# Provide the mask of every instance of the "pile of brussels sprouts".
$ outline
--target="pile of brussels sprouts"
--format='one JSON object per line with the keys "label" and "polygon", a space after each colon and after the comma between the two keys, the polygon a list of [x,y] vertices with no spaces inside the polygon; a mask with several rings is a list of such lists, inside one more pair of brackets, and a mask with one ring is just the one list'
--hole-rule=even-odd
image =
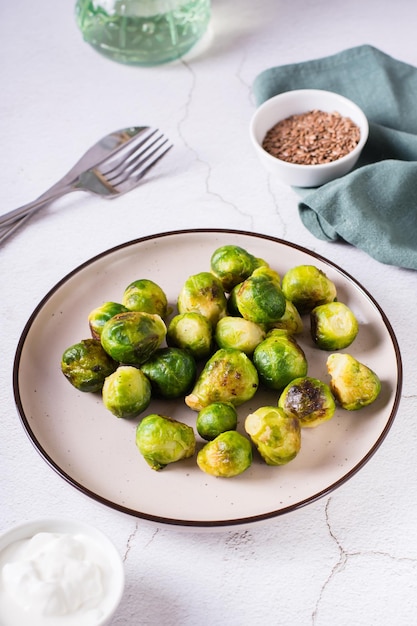
{"label": "pile of brussels sprouts", "polygon": [[[152,470],[160,470],[170,463],[196,455],[197,466],[212,476],[232,477],[244,472],[252,463],[254,446],[266,464],[275,466],[289,463],[301,451],[301,429],[315,427],[332,418],[337,405],[350,411],[369,405],[378,397],[381,387],[380,380],[373,371],[350,354],[339,352],[352,344],[359,331],[357,319],[349,307],[337,299],[336,285],[314,265],[299,265],[288,270],[282,278],[264,261],[237,245],[225,245],[215,250],[210,260],[210,270],[189,276],[180,290],[175,309],[171,309],[162,288],[150,279],[138,279],[127,286],[120,302],[107,302],[90,312],[88,318],[91,336],[65,350],[61,363],[62,372],[72,385],[83,392],[101,392],[104,406],[118,418],[140,418],[136,430],[136,446]],[[312,341],[318,349],[331,352],[326,360],[330,384],[309,376],[307,359],[296,338],[303,331],[303,316],[308,316]],[[164,415],[154,413],[143,416],[153,397],[168,399],[184,398],[186,405],[196,413],[195,428]],[[237,407],[253,398],[260,385],[277,393],[277,404],[260,407],[244,419],[244,435],[237,431]],[[198,453],[195,430],[205,442]]]}

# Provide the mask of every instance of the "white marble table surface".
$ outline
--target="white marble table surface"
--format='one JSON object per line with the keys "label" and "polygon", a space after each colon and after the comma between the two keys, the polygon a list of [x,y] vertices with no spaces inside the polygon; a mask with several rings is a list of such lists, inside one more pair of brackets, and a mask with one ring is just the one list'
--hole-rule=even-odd
{"label": "white marble table surface", "polygon": [[[32,518],[61,515],[90,520],[111,537],[124,557],[127,580],[125,596],[113,622],[114,626],[244,626],[264,624],[306,626],[411,626],[417,620],[417,430],[415,309],[417,304],[416,273],[382,265],[355,248],[316,240],[299,221],[295,191],[271,179],[259,165],[248,141],[248,124],[255,107],[250,87],[257,74],[267,67],[331,54],[352,46],[369,43],[399,59],[417,65],[415,38],[417,4],[410,1],[342,0],[212,0],[211,38],[200,54],[172,64],[153,68],[133,68],[110,62],[84,44],[75,24],[73,0],[20,1],[3,3],[0,10],[1,84],[0,111],[1,138],[0,161],[1,213],[32,200],[65,173],[87,147],[110,130],[143,123],[158,126],[175,142],[175,148],[160,166],[159,175],[128,196],[110,204],[80,193],[61,199],[42,212],[0,249],[1,339],[0,530]],[[387,439],[369,463],[345,485],[315,503],[262,525],[211,532],[182,531],[122,514],[91,500],[61,479],[42,459],[23,430],[14,403],[12,384],[13,359],[19,337],[31,312],[50,288],[72,269],[103,250],[141,236],[170,230],[207,227],[241,229],[275,236],[307,247],[340,265],[372,293],[389,317],[401,347],[404,367],[404,384],[399,412]]]}

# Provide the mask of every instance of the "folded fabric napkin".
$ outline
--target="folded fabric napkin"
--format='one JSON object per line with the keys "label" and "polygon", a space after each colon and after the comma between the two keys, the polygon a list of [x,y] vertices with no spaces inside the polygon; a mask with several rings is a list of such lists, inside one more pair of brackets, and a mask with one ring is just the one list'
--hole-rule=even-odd
{"label": "folded fabric napkin", "polygon": [[369,138],[357,166],[347,175],[317,188],[300,191],[299,211],[302,222],[318,238],[330,241],[343,240],[363,250],[380,262],[417,270],[417,68],[399,61],[368,44],[343,51],[329,57],[267,69],[255,78],[253,91],[258,105],[276,94],[290,90],[308,88],[331,90],[345,96],[359,105],[367,116],[370,128]]}

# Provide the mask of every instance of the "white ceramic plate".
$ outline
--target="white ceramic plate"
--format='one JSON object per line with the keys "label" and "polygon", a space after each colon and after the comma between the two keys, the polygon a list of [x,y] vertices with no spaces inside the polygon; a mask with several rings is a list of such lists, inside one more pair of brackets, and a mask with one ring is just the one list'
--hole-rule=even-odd
{"label": "white ceramic plate", "polygon": [[[252,523],[292,511],[313,501],[341,485],[367,462],[385,438],[397,412],[402,380],[401,359],[395,335],[382,310],[369,293],[339,267],[301,247],[271,237],[238,231],[205,229],[164,233],[132,241],[102,253],[79,267],[61,280],[43,299],[28,320],[17,349],[14,370],[14,389],[16,402],[24,427],[35,446],[51,467],[76,488],[104,504],[137,517],[173,525],[208,528]],[[252,467],[237,478],[216,479],[199,470],[194,458],[168,466],[159,472],[150,469],[135,447],[135,430],[138,420],[119,420],[103,407],[100,395],[79,392],[69,384],[60,371],[61,356],[66,348],[89,335],[87,317],[90,311],[105,301],[120,301],[125,287],[137,278],[151,278],[164,289],[171,304],[175,305],[180,288],[189,275],[209,270],[211,255],[216,248],[226,244],[237,244],[265,260],[282,275],[292,266],[311,263],[322,269],[337,286],[338,298],[352,308],[360,322],[360,332],[348,351],[377,372],[382,382],[382,392],[375,403],[357,412],[338,410],[332,420],[314,429],[303,429],[301,451],[295,460],[283,467],[267,467],[255,453]],[[313,348],[306,322],[306,330],[299,339],[309,361],[309,374],[328,382],[325,363],[328,354]],[[180,400],[173,402],[154,401],[145,414],[159,412],[193,425],[197,416]],[[239,408],[239,429],[246,415],[260,406],[277,403],[277,393],[259,391],[253,400]]]}

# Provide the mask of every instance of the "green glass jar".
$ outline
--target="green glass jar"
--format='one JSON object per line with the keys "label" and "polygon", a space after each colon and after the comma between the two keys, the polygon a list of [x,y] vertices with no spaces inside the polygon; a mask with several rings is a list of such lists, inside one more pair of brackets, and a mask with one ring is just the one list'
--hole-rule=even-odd
{"label": "green glass jar", "polygon": [[107,57],[119,62],[133,65],[150,66],[161,64],[181,57],[198,42],[207,29],[210,18],[210,0],[76,0],[76,20],[85,41],[99,52]]}

